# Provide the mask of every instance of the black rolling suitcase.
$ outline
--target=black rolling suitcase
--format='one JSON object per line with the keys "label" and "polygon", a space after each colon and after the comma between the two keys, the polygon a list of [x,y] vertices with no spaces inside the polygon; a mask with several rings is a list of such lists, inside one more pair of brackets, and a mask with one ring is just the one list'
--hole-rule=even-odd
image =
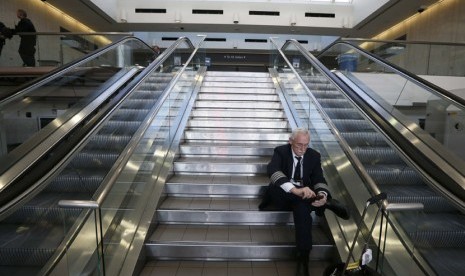
{"label": "black rolling suitcase", "polygon": [[352,276],[365,275],[382,275],[372,268],[367,265],[372,259],[372,254],[371,249],[368,249],[368,243],[372,233],[376,225],[379,216],[382,211],[382,204],[379,204],[375,219],[368,233],[366,238],[364,238],[365,242],[360,259],[350,262],[351,258],[355,259],[353,253],[355,246],[356,242],[361,231],[363,221],[364,221],[366,213],[370,205],[376,204],[385,200],[387,196],[386,193],[381,193],[369,199],[368,199],[362,214],[360,223],[359,224],[352,244],[349,250],[347,259],[345,263],[340,263],[328,266],[325,270],[324,273],[325,276],[339,276],[348,275]]}

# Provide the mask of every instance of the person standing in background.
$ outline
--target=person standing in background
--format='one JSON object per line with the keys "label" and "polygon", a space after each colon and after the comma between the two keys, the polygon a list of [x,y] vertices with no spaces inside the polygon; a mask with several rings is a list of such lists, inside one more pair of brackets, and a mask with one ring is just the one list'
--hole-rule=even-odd
{"label": "person standing in background", "polygon": [[4,22],[0,22],[0,57],[2,52],[2,51],[4,44],[5,46],[5,41],[7,38],[10,39],[12,38],[12,30],[7,27],[2,23]]}
{"label": "person standing in background", "polygon": [[[23,62],[23,66],[34,67],[35,65],[35,56],[36,48],[35,50],[36,42],[36,35],[20,35],[21,38],[19,47],[18,52]],[[36,30],[31,20],[27,16],[27,12],[21,9],[17,9],[17,16],[20,20],[16,26],[15,25],[14,33],[35,33]]]}

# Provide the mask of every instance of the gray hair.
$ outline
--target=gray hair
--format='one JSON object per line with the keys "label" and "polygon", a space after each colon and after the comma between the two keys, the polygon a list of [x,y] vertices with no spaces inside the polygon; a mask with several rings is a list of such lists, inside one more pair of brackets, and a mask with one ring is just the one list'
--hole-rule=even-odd
{"label": "gray hair", "polygon": [[300,127],[293,129],[293,130],[290,136],[290,139],[294,139],[297,135],[302,134],[304,134],[310,136],[310,134],[307,128],[301,127]]}

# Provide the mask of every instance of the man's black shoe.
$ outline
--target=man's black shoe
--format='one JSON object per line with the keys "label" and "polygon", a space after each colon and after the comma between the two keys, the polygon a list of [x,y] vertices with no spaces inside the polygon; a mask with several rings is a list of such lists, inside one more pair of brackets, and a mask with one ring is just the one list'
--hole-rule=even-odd
{"label": "man's black shoe", "polygon": [[335,199],[329,199],[324,206],[325,208],[330,210],[336,214],[339,217],[345,220],[347,220],[350,218],[350,214],[348,208],[344,205]]}
{"label": "man's black shoe", "polygon": [[298,255],[297,253],[296,265],[295,276],[309,276],[309,250],[299,250]]}

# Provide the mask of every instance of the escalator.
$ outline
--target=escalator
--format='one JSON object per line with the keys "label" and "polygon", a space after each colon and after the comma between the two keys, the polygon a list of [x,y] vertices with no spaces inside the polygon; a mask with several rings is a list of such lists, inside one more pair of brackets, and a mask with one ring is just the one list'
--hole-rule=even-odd
{"label": "escalator", "polygon": [[[0,253],[0,271],[2,275],[73,274],[79,269],[97,272],[99,268],[93,267],[94,247],[71,252],[72,243],[78,241],[78,233],[87,231],[83,222],[90,216],[88,210],[77,207],[62,208],[59,202],[64,200],[81,202],[100,199],[129,150],[129,146],[147,122],[159,103],[173,87],[176,82],[180,83],[180,94],[183,86],[189,86],[196,74],[178,75],[179,65],[174,63],[174,57],[183,55],[182,59],[186,59],[193,50],[192,44],[185,38],[180,38],[160,56],[144,69],[133,62],[142,54],[149,56],[151,48],[136,38],[125,38],[70,65],[44,77],[1,101],[2,138],[0,209]],[[45,117],[49,119],[48,124],[35,132],[30,130],[30,122],[38,120],[39,125]],[[34,114],[43,112],[44,107],[53,106],[56,119]],[[63,266],[67,255],[82,256],[83,261]],[[28,133],[27,137],[19,137],[11,128]],[[26,120],[15,119],[14,114],[26,114]],[[108,230],[104,238],[111,238]],[[175,105],[176,99],[167,98]],[[88,239],[93,235],[83,234]],[[92,252],[86,257],[86,251]]]}
{"label": "escalator", "polygon": [[[424,207],[422,212],[400,212],[392,215],[389,223],[398,236],[387,240],[387,244],[401,243],[406,249],[409,261],[398,258],[401,254],[394,250],[386,249],[385,257],[393,274],[411,273],[412,262],[418,264],[420,274],[435,275],[463,275],[465,271],[461,261],[465,256],[464,246],[465,242],[464,187],[465,164],[457,144],[447,144],[444,135],[436,135],[434,140],[431,130],[432,120],[427,115],[420,119],[405,112],[408,108],[407,99],[409,94],[422,92],[419,97],[425,99],[424,110],[429,103],[447,107],[440,110],[452,112],[459,117],[465,110],[464,101],[437,87],[393,67],[387,65],[382,70],[383,63],[379,60],[369,60],[377,70],[375,75],[368,75],[346,69],[330,72],[314,57],[306,53],[296,41],[289,41],[281,48],[288,61],[300,59],[299,68],[292,68],[291,64],[282,60],[277,62],[279,76],[290,100],[296,108],[296,117],[300,118],[301,124],[309,126],[314,132],[314,137],[324,137],[326,130],[319,125],[321,119],[336,136],[340,137],[339,143],[351,160],[352,165],[364,179],[363,189],[372,195],[381,192],[387,192],[389,204],[404,204],[419,203]],[[360,204],[364,199],[359,195],[363,193],[354,183],[345,183],[345,192],[340,194],[350,195],[348,202],[361,210]],[[378,90],[382,87],[396,87],[396,84],[404,89],[393,96],[397,100],[394,104]],[[364,55],[356,49],[344,46],[341,54]],[[328,151],[330,142],[322,140],[319,150],[323,152]],[[320,107],[324,118],[319,118],[310,106]],[[425,124],[424,130],[419,126],[420,121]],[[342,47],[328,48],[332,52]],[[412,108],[418,107],[421,103],[415,102]]]}

